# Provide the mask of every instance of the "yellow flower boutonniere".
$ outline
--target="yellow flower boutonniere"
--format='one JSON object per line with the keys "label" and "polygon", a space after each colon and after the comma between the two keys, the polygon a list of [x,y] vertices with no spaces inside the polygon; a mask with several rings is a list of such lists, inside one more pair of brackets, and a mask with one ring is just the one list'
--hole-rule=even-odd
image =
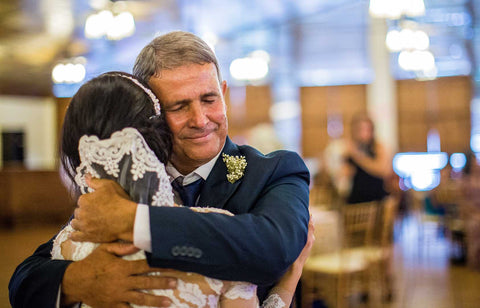
{"label": "yellow flower boutonniere", "polygon": [[234,183],[238,180],[243,177],[245,168],[246,168],[247,164],[245,157],[246,156],[233,156],[223,153],[222,155],[224,163],[225,163],[228,171],[227,178],[229,182],[233,184]]}

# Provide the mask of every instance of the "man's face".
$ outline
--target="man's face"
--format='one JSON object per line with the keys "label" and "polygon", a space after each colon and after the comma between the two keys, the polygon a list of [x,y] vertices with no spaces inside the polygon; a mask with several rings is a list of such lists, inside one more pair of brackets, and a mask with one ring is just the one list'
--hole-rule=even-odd
{"label": "man's face", "polygon": [[159,99],[162,105],[162,111],[173,134],[173,151],[171,159],[172,164],[183,174],[187,174],[216,156],[222,148],[226,139],[228,124],[227,126],[226,109],[224,99],[226,88],[226,81],[219,84],[215,64],[211,63],[202,65],[196,64],[189,64],[174,69],[161,71],[159,78],[155,76],[150,78],[149,84]]}

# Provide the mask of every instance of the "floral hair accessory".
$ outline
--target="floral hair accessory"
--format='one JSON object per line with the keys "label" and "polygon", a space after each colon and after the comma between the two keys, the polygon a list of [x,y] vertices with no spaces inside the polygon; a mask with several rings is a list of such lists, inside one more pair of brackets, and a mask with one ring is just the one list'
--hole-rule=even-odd
{"label": "floral hair accessory", "polygon": [[140,87],[150,98],[152,100],[153,106],[155,110],[155,115],[153,116],[157,116],[161,114],[160,103],[159,105],[159,100],[153,92],[136,79],[129,76],[120,74],[116,74],[116,76],[117,76],[129,79],[130,80]]}
{"label": "floral hair accessory", "polygon": [[223,160],[226,165],[228,171],[227,178],[228,181],[233,184],[234,183],[238,180],[243,177],[245,168],[246,168],[247,164],[245,157],[246,156],[233,156],[223,153],[222,152],[222,156]]}

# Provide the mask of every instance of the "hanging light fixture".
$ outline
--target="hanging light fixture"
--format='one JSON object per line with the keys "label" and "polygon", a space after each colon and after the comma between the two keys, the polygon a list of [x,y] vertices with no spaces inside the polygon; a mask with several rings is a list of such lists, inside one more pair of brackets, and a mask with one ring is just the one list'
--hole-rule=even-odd
{"label": "hanging light fixture", "polygon": [[370,0],[369,9],[370,15],[374,17],[380,18],[397,19],[404,15],[411,17],[421,16],[425,14],[425,5],[423,0]]}
{"label": "hanging light fixture", "polygon": [[237,80],[246,81],[256,81],[264,79],[268,75],[269,69],[269,64],[270,58],[269,54],[265,51],[261,50],[256,50],[248,55],[247,57],[235,59],[230,65],[230,72],[233,78]]}
{"label": "hanging light fixture", "polygon": [[103,3],[97,3],[98,7],[102,7],[102,9],[96,13],[91,14],[87,17],[84,29],[85,35],[87,38],[94,39],[105,37],[110,40],[119,40],[133,35],[135,31],[135,21],[133,16],[127,9],[124,3],[118,2],[112,4],[109,0]]}
{"label": "hanging light fixture", "polygon": [[419,25],[415,22],[403,20],[398,25],[399,28],[388,31],[385,41],[387,49],[391,52],[399,52],[398,59],[398,64],[403,70],[416,72],[418,78],[423,79],[433,79],[437,76],[437,71],[435,63],[435,58],[433,54],[429,49],[430,44],[430,40],[426,32],[418,29]]}
{"label": "hanging light fixture", "polygon": [[393,52],[397,52],[403,50],[413,49],[418,50],[428,50],[430,41],[428,36],[425,32],[420,30],[402,29],[401,31],[397,30],[391,30],[387,33],[386,40],[386,44],[388,49]]}
{"label": "hanging light fixture", "polygon": [[86,67],[85,69],[86,59],[83,57],[76,57],[78,58],[67,59],[55,65],[55,66],[52,70],[52,79],[55,84],[62,84],[60,83],[70,84],[79,83],[85,79],[86,73]]}

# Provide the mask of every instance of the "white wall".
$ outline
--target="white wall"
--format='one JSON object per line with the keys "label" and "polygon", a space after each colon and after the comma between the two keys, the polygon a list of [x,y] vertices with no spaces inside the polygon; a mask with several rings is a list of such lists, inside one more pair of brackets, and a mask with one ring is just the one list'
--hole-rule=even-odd
{"label": "white wall", "polygon": [[[28,169],[35,169],[50,170],[55,168],[55,162],[57,155],[56,126],[56,108],[54,98],[18,96],[0,96],[0,132],[16,130],[21,130],[24,132],[25,160],[25,164]],[[2,163],[0,157],[0,168]]]}

